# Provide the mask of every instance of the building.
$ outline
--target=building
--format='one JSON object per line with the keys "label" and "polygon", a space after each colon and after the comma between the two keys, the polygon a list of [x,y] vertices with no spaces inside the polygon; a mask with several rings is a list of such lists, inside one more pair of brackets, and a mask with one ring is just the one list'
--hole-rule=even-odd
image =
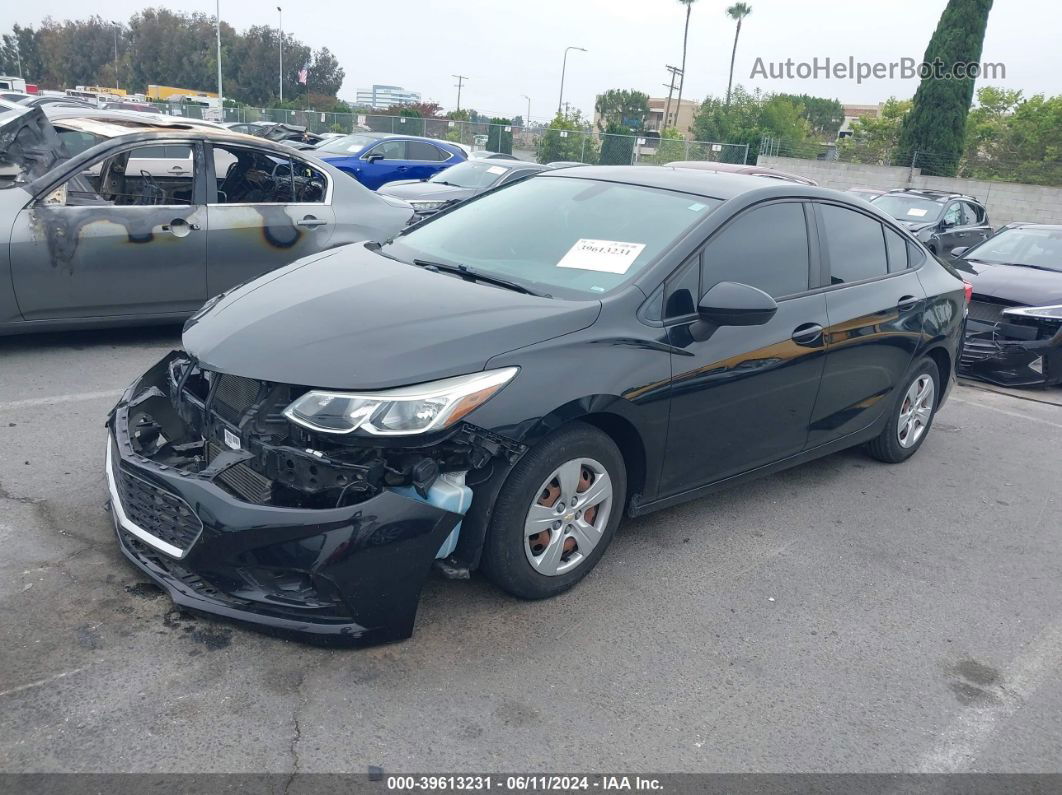
{"label": "building", "polygon": [[375,84],[369,89],[358,89],[356,97],[356,104],[360,107],[370,107],[374,109],[383,109],[397,105],[407,105],[420,102],[422,95],[418,92],[410,91],[398,86],[390,85]]}
{"label": "building", "polygon": [[838,133],[838,139],[843,139],[852,135],[852,124],[857,120],[863,118],[875,119],[880,117],[884,104],[883,102],[875,105],[843,104],[844,121]]}
{"label": "building", "polygon": [[700,101],[689,99],[683,99],[679,105],[677,96],[672,98],[670,105],[670,113],[666,121],[664,117],[668,103],[667,97],[649,99],[650,113],[645,125],[645,129],[660,131],[669,128],[677,128],[684,136],[688,138],[697,111],[700,106]]}

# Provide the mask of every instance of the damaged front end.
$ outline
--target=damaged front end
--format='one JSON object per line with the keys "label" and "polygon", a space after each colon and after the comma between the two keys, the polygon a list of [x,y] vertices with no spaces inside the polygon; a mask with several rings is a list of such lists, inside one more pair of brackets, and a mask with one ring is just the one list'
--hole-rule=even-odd
{"label": "damaged front end", "polygon": [[162,586],[179,606],[329,642],[361,646],[403,639],[412,633],[419,594],[434,560],[446,558],[449,569],[466,572],[471,561],[453,558],[464,514],[469,510],[475,489],[502,476],[524,451],[521,445],[463,422],[429,436],[367,438],[318,433],[289,420],[283,411],[310,388],[257,380],[204,369],[185,353],[171,352],[127,390],[108,418],[107,476],[113,517],[122,550],[130,560]]}
{"label": "damaged front end", "polygon": [[987,300],[976,295],[971,303],[964,341],[957,369],[961,375],[1005,386],[1025,387],[1030,386],[1046,387],[1062,383],[1062,307],[1020,307]]}

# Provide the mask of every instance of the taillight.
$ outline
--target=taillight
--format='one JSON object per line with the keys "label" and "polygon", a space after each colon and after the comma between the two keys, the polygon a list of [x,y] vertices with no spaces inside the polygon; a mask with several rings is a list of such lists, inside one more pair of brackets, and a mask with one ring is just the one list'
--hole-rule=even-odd
{"label": "taillight", "polygon": [[963,281],[964,287],[964,291],[965,301],[967,305],[971,302],[973,291],[973,285],[965,280]]}

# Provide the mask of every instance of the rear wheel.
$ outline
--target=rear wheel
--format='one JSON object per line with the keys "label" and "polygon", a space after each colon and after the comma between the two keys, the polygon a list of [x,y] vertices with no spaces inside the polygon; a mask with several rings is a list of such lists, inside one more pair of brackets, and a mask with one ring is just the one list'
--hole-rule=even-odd
{"label": "rear wheel", "polygon": [[888,422],[880,435],[866,445],[866,450],[872,457],[887,463],[899,463],[911,457],[923,443],[931,427],[940,394],[940,373],[934,360],[927,358],[922,360],[909,377],[899,394]]}
{"label": "rear wheel", "polygon": [[626,474],[622,455],[615,443],[602,430],[577,422],[544,439],[517,464],[499,494],[484,549],[483,570],[494,583],[511,594],[528,599],[544,598],[563,592],[583,578],[600,559],[615,533],[625,505]]}

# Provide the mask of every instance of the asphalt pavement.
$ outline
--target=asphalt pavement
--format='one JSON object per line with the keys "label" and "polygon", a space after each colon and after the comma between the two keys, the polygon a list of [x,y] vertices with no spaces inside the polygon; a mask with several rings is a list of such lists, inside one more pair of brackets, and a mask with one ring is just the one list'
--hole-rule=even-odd
{"label": "asphalt pavement", "polygon": [[480,578],[461,583],[434,576],[424,591],[414,637],[407,642],[357,651],[314,648],[180,612],[120,556],[105,506],[103,418],[122,388],[180,340],[173,329],[0,338],[0,769],[8,771],[363,772],[372,764],[387,771],[612,772],[865,772],[936,771],[1062,772],[1062,533],[1062,406],[972,387],[957,387],[918,456],[902,466],[883,465],[853,450],[711,497],[625,523],[599,567],[576,589],[554,600],[526,604],[502,594]]}

